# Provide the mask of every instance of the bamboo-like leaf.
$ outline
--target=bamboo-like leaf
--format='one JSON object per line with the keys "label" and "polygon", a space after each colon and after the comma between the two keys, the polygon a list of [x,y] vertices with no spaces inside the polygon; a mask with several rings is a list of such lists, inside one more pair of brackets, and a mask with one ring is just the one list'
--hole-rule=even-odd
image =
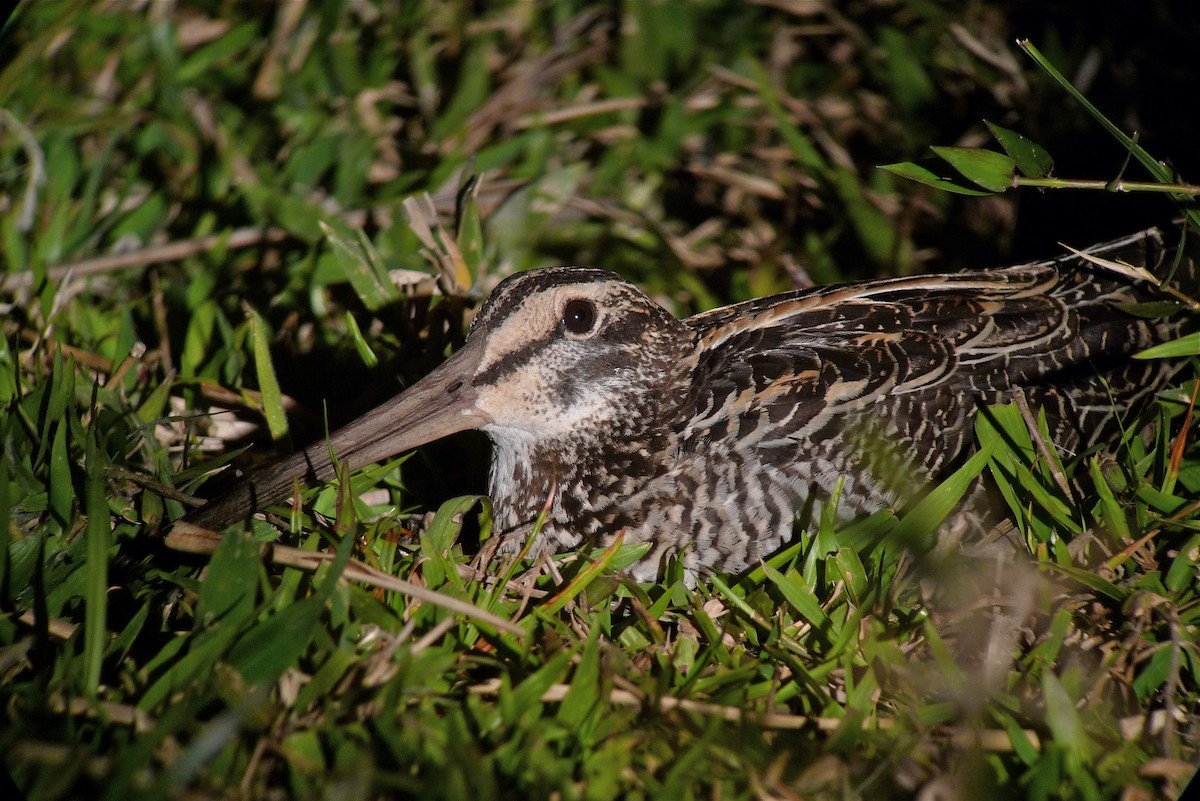
{"label": "bamboo-like leaf", "polygon": [[1048,176],[1053,168],[1053,160],[1047,151],[1021,134],[985,120],[986,125],[1008,155],[1013,158],[1018,169],[1027,177],[1040,178]]}
{"label": "bamboo-like leaf", "polygon": [[945,191],[966,196],[986,196],[995,193],[964,185],[934,172],[925,166],[914,162],[899,162],[880,166],[880,168],[895,175]]}
{"label": "bamboo-like leaf", "polygon": [[985,149],[956,147],[935,146],[931,149],[969,180],[992,192],[1002,192],[1012,187],[1017,162],[1010,156]]}
{"label": "bamboo-like leaf", "polygon": [[[1153,177],[1158,183],[1171,183],[1174,179],[1173,171],[1167,164],[1155,158],[1138,143],[1135,138],[1128,135],[1109,119],[1093,104],[1027,39],[1020,39],[1017,43],[1043,70],[1069,94],[1136,159]],[[1195,229],[1200,229],[1200,209],[1185,195],[1172,195],[1180,203],[1182,212],[1189,220]]]}

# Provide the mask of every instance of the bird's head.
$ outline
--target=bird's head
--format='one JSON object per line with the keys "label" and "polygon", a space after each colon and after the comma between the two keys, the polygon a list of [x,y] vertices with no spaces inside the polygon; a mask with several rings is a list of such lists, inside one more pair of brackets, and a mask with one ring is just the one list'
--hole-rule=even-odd
{"label": "bird's head", "polygon": [[556,439],[569,436],[583,427],[623,421],[632,413],[645,411],[647,402],[658,397],[691,341],[691,331],[633,285],[604,270],[585,268],[557,268],[520,273],[499,284],[475,319],[467,345],[445,365],[446,388],[456,386],[454,409],[435,416],[450,427],[465,418],[497,440],[508,438]]}
{"label": "bird's head", "polygon": [[[435,370],[401,394],[331,435],[328,445],[352,470],[463,430],[482,429],[498,445],[552,443],[585,430],[633,433],[636,421],[652,427],[672,377],[694,346],[695,333],[633,285],[608,271],[590,268],[562,267],[516,273],[498,285],[476,317],[465,345]],[[314,458],[320,454],[310,454],[309,472],[325,478]]]}
{"label": "bird's head", "polygon": [[480,428],[499,444],[551,442],[588,428],[632,431],[630,423],[650,417],[668,394],[668,383],[695,344],[695,333],[634,286],[607,270],[561,267],[518,273],[499,284],[476,317],[464,347],[415,385],[314,445],[260,471],[235,491],[188,517],[194,523],[219,528],[243,517],[248,511],[283,499],[297,480],[332,478],[331,451],[346,468],[356,469],[460,431]]}

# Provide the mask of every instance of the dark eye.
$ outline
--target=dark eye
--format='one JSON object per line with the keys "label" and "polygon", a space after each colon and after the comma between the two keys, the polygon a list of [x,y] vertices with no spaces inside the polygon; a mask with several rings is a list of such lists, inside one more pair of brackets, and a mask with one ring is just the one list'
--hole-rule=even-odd
{"label": "dark eye", "polygon": [[597,311],[594,303],[589,300],[575,299],[567,302],[563,312],[563,322],[568,330],[576,334],[585,334],[593,330],[597,320]]}

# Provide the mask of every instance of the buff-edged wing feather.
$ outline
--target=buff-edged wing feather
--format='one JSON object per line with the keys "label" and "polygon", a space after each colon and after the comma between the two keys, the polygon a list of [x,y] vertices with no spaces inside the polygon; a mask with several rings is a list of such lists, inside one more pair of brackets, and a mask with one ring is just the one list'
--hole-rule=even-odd
{"label": "buff-edged wing feather", "polygon": [[[1172,336],[1179,323],[1141,318],[1127,311],[1129,305],[1164,296],[1153,287],[1075,256],[1000,270],[896,279],[814,289],[735,305],[688,319],[702,342],[681,431],[683,452],[707,453],[714,441],[736,442],[748,466],[767,467],[795,494],[807,497],[806,484],[828,492],[838,476],[862,476],[842,499],[856,511],[874,511],[906,495],[897,478],[913,484],[936,477],[963,460],[973,447],[972,417],[982,405],[1006,402],[1018,394],[1046,413],[1056,443],[1068,449],[1101,441],[1112,433],[1121,415],[1134,412],[1179,364],[1131,360],[1130,355]],[[1148,232],[1094,250],[1099,258],[1153,266],[1161,245],[1156,235]]]}

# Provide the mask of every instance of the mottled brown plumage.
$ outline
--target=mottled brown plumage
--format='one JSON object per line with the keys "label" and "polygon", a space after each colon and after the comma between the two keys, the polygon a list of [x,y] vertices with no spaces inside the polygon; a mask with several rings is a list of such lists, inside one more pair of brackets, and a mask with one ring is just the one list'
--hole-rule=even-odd
{"label": "mottled brown plumage", "polygon": [[[1118,421],[1141,408],[1180,366],[1177,362],[1130,359],[1132,354],[1178,335],[1183,317],[1148,319],[1129,313],[1126,305],[1166,299],[1154,286],[1074,255],[1060,259],[998,270],[875,281],[799,291],[730,306],[679,321],[632,285],[604,270],[568,267],[524,272],[502,282],[482,308],[463,349],[415,386],[332,436],[246,480],[238,489],[186,518],[190,523],[220,529],[289,493],[294,481],[330,478],[328,446],[353,469],[465,428],[483,429],[495,445],[490,487],[497,530],[511,549],[521,545],[542,508],[550,511],[533,551],[561,550],[589,542],[606,544],[623,531],[626,542],[652,542],[652,550],[631,572],[638,579],[653,579],[666,556],[677,555],[692,578],[713,570],[741,572],[789,540],[797,516],[810,521],[842,478],[839,514],[848,517],[906,504],[971,454],[976,412],[1019,395],[1046,413],[1054,445],[1069,453],[1110,441]],[[1154,268],[1162,256],[1160,236],[1151,231],[1090,250],[1101,258]],[[957,524],[977,521],[980,509],[965,506],[957,511]]]}

